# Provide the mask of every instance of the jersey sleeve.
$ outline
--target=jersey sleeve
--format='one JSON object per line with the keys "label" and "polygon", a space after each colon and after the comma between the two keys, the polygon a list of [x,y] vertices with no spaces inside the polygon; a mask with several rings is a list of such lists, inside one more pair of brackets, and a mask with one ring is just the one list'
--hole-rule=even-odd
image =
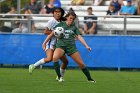
{"label": "jersey sleeve", "polygon": [[55,29],[57,27],[61,27],[62,25],[61,21],[60,23],[59,23],[52,29]]}
{"label": "jersey sleeve", "polygon": [[50,29],[48,30],[53,30],[53,26],[54,24],[53,20],[49,20],[46,25],[46,28]]}

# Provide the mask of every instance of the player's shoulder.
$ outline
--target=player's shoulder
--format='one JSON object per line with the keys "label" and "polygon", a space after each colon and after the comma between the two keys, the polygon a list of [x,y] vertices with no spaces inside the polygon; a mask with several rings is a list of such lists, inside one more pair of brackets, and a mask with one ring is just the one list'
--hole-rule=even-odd
{"label": "player's shoulder", "polygon": [[66,23],[62,21],[63,22],[58,23],[58,26],[62,26]]}
{"label": "player's shoulder", "polygon": [[63,21],[61,22],[59,23],[61,24],[65,24],[67,22]]}
{"label": "player's shoulder", "polygon": [[56,22],[55,18],[51,18],[48,22],[49,23],[55,23]]}

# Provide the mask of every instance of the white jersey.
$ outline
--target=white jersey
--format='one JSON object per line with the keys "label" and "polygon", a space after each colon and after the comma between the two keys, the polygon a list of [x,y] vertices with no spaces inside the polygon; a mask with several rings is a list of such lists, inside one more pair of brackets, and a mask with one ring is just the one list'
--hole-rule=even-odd
{"label": "white jersey", "polygon": [[[53,18],[47,22],[46,28],[48,28],[48,29],[53,31],[55,26],[59,23],[55,18]],[[54,46],[56,42],[56,37],[54,35],[48,43],[47,42],[46,50],[49,49],[54,49]]]}

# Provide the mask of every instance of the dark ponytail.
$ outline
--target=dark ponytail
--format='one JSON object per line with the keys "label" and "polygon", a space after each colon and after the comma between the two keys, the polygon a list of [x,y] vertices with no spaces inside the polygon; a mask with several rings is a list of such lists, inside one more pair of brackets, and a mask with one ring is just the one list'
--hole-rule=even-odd
{"label": "dark ponytail", "polygon": [[73,9],[71,7],[69,11],[66,15],[65,18],[70,16],[71,15],[75,17],[76,19],[77,16]]}

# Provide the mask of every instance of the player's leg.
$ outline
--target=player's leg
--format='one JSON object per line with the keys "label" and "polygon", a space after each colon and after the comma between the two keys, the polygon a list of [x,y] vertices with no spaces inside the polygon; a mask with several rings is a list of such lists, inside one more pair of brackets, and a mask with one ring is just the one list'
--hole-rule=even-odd
{"label": "player's leg", "polygon": [[[53,59],[55,71],[59,79],[61,78],[60,70],[60,66],[58,61],[64,54],[64,50],[60,48],[56,48],[53,55]],[[61,81],[61,80],[60,79],[60,81]]]}
{"label": "player's leg", "polygon": [[[66,68],[67,68],[68,63],[68,59],[67,59],[66,55],[63,55],[60,59],[62,62],[60,69],[60,73],[63,81],[64,81],[63,77],[65,73]],[[59,80],[58,76],[57,75],[56,80]]]}
{"label": "player's leg", "polygon": [[89,71],[83,61],[79,53],[80,52],[76,52],[74,53],[71,55],[70,55],[73,60],[77,63],[83,72],[86,76],[88,80],[88,81],[93,82],[94,82],[96,81],[92,79]]}
{"label": "player's leg", "polygon": [[47,48],[46,53],[47,58],[43,58],[36,62],[36,63],[29,65],[29,73],[32,73],[35,68],[39,66],[49,62],[52,61],[53,53],[54,50],[52,49],[48,49]]}
{"label": "player's leg", "polygon": [[60,59],[62,62],[60,69],[61,76],[63,77],[68,64],[68,60],[66,56],[67,55],[63,55]]}
{"label": "player's leg", "polygon": [[46,54],[46,58],[43,58],[35,63],[34,66],[36,67],[42,65],[51,61],[52,61],[53,53],[54,50],[50,49],[47,49]]}

